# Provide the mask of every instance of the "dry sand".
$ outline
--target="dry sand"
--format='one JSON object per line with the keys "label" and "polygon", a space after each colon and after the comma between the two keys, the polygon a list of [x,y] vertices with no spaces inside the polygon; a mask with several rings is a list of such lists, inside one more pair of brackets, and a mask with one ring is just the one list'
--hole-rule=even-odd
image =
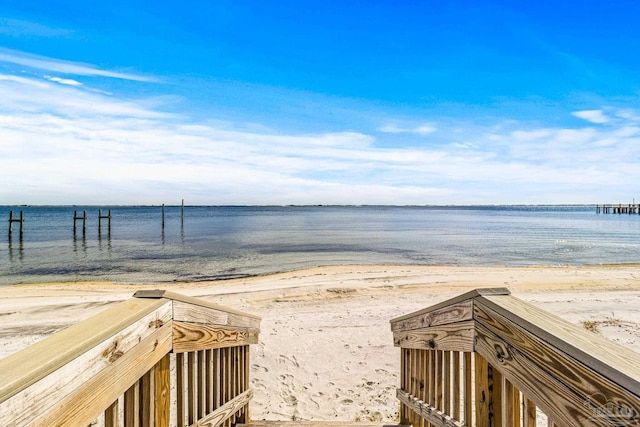
{"label": "dry sand", "polygon": [[390,319],[434,304],[474,288],[485,287],[508,287],[514,295],[577,324],[587,322],[609,338],[640,353],[640,266],[546,267],[460,267],[382,266],[356,266],[322,267],[258,277],[213,282],[148,285],[126,285],[106,283],[73,283],[0,287],[0,358],[10,354],[65,327],[104,310],[108,305],[129,297],[135,290],[143,288],[164,288],[213,301],[262,316],[260,343],[252,348],[251,383],[256,392],[251,405],[252,419],[294,419],[388,421],[396,420],[398,405],[394,392],[399,382],[399,350],[393,346],[389,323]]}

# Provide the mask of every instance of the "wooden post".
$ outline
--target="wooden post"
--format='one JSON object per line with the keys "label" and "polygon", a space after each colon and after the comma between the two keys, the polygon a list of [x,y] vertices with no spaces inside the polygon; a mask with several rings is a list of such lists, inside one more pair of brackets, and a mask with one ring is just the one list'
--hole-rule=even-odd
{"label": "wooden post", "polygon": [[78,216],[76,210],[74,210],[74,221],[73,225],[74,237],[75,239],[76,233],[76,221],[82,220],[83,224],[83,238],[87,237],[86,236],[86,211],[87,210],[83,211],[83,216]]}
{"label": "wooden post", "polygon": [[108,228],[107,232],[110,237],[111,229],[111,210],[109,209],[107,215],[103,215],[101,210],[99,210],[98,221],[98,228],[99,236],[101,236],[101,220],[103,219],[107,219],[108,224]]}
{"label": "wooden post", "polygon": [[181,223],[184,224],[184,199],[182,199],[181,208]]}
{"label": "wooden post", "polygon": [[162,204],[162,228],[164,231],[165,225],[165,204]]}
{"label": "wooden post", "polygon": [[20,224],[19,235],[21,241],[23,237],[24,225],[23,227],[24,221],[24,215],[23,211],[20,211],[20,215],[19,219],[15,219],[13,216],[13,211],[10,211],[9,217],[9,221],[8,236],[10,240],[12,237],[12,227],[14,222],[19,222]]}

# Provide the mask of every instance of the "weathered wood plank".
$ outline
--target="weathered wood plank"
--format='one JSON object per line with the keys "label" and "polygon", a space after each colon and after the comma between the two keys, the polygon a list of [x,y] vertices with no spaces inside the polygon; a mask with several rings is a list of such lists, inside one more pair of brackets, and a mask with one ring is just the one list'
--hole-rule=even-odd
{"label": "weathered wood plank", "polygon": [[171,324],[167,323],[122,356],[108,367],[92,377],[62,400],[46,414],[35,421],[34,425],[49,426],[85,425],[96,419],[105,408],[127,390],[135,380],[151,369],[161,358],[171,351]]}
{"label": "weathered wood plank", "polygon": [[[127,317],[132,323],[125,326],[108,337],[104,337],[100,331],[102,327],[113,332],[109,325],[112,321],[122,326],[118,319],[105,318],[104,313],[124,316],[130,312],[139,313],[140,304],[123,304],[114,311],[107,311],[70,328],[76,331],[76,335],[70,336],[64,331],[51,337],[45,346],[35,345],[15,354],[41,361],[44,366],[69,355],[66,342],[77,350],[84,352],[34,383],[30,379],[23,377],[20,366],[14,361],[9,365],[15,365],[13,375],[19,383],[22,379],[32,384],[9,398],[0,405],[0,419],[14,422],[18,425],[22,425],[45,414],[48,410],[57,406],[60,400],[77,389],[92,377],[109,367],[137,346],[139,342],[153,334],[164,324],[171,325],[171,301],[159,300],[161,305],[152,304],[155,310],[149,311],[148,301],[144,305],[143,316]],[[86,341],[94,346],[92,348],[76,340],[86,338],[88,334],[100,335],[104,340],[95,344],[93,339]],[[31,351],[32,347],[40,348],[45,354],[33,355]],[[28,371],[33,361],[25,359]],[[40,372],[30,371],[36,376],[40,376]],[[8,374],[3,372],[4,378],[10,378]],[[95,319],[99,320],[101,324],[95,324]]]}
{"label": "weathered wood plank", "polygon": [[640,390],[640,358],[639,354],[604,337],[590,332],[559,317],[512,296],[484,296],[476,300],[484,306],[491,309],[522,328],[583,364],[591,367],[605,377],[629,390]]}
{"label": "weathered wood plank", "polygon": [[[154,299],[159,298],[171,299],[174,303],[174,320],[201,323],[209,323],[239,327],[253,327],[258,328],[260,323],[260,317],[255,315],[230,308],[218,305],[202,299],[191,297],[168,291],[160,290],[143,290],[135,292],[134,297],[143,299],[148,298]],[[224,319],[224,323],[219,323],[218,320]]]}
{"label": "weathered wood plank", "polygon": [[[431,313],[436,313],[436,318],[438,318],[438,324],[443,324],[455,321],[470,320],[466,316],[467,311],[461,307],[457,310],[451,310],[451,306],[456,306],[462,303],[468,304],[471,299],[485,295],[509,295],[510,291],[506,288],[486,288],[473,290],[453,298],[418,311],[394,318],[390,322],[392,332],[403,330],[413,329],[428,326],[436,326],[429,322],[429,316],[424,317],[425,322],[421,316]],[[461,314],[455,315],[458,310]],[[444,311],[440,312],[441,308]]]}
{"label": "weathered wood plank", "polygon": [[391,328],[393,332],[407,331],[441,325],[468,320],[472,320],[473,303],[472,299],[431,311],[425,312],[419,312],[413,316],[395,321],[392,321]]}
{"label": "weathered wood plank", "polygon": [[253,396],[253,390],[249,389],[226,403],[216,410],[197,421],[194,425],[194,427],[217,427],[233,416],[238,410],[248,404],[248,403]]}
{"label": "weathered wood plank", "polygon": [[474,321],[471,320],[445,325],[436,326],[413,330],[393,332],[394,345],[398,347],[409,348],[435,350],[473,351],[474,337]]}
{"label": "weathered wood plank", "polygon": [[510,345],[507,349],[516,349],[527,358],[529,362],[535,364],[570,389],[572,393],[581,399],[583,404],[590,404],[597,408],[612,404],[635,411],[636,416],[640,418],[640,383],[633,390],[627,390],[579,362],[563,351],[557,349],[547,341],[522,328],[483,304],[477,303],[475,310],[475,315],[478,323]]}
{"label": "weathered wood plank", "polygon": [[130,299],[107,309],[103,312],[80,323],[72,326],[54,335],[36,343],[20,351],[0,360],[0,402],[4,402],[11,397],[82,355],[89,350],[108,340],[149,314],[168,304],[168,300],[146,300]]}
{"label": "weathered wood plank", "polygon": [[414,412],[434,426],[439,427],[464,427],[465,425],[439,410],[434,407],[427,404],[423,401],[403,390],[397,389],[396,395],[399,400]]}
{"label": "weathered wood plank", "polygon": [[259,335],[259,330],[252,328],[238,328],[214,326],[196,323],[173,321],[174,333],[174,353],[184,352],[199,351],[207,349],[238,346],[258,343]]}
{"label": "weathered wood plank", "polygon": [[[500,369],[506,378],[522,391],[546,413],[565,426],[607,426],[611,427],[611,421],[604,416],[599,417],[589,405],[584,396],[579,396],[564,383],[534,362],[516,348],[512,346],[480,324],[478,324],[476,330],[477,337],[476,352],[486,358],[489,362]],[[639,412],[635,410],[636,417]]]}

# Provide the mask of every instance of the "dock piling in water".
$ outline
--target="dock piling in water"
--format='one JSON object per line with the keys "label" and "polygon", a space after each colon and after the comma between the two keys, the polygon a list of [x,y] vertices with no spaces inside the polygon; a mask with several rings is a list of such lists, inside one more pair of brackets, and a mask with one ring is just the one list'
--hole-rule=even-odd
{"label": "dock piling in water", "polygon": [[19,236],[21,241],[23,237],[24,227],[24,215],[23,211],[20,211],[20,215],[18,219],[13,217],[13,212],[12,209],[9,213],[9,222],[8,235],[10,240],[12,237],[12,231],[13,223],[18,222],[20,223]]}
{"label": "dock piling in water", "polygon": [[83,215],[79,217],[76,210],[74,210],[74,223],[73,225],[74,239],[76,235],[76,222],[78,221],[82,221],[83,238],[84,237],[86,237],[86,210],[83,211]]}
{"label": "dock piling in water", "polygon": [[107,215],[103,215],[101,209],[99,210],[98,221],[98,233],[100,237],[101,235],[101,223],[102,219],[107,219],[108,224],[108,228],[107,232],[110,237],[111,231],[111,210],[109,209]]}
{"label": "dock piling in water", "polygon": [[625,205],[621,204],[610,204],[596,205],[596,213],[599,214],[601,213],[606,214],[612,213],[615,214],[640,214],[640,204],[635,204],[635,200],[634,203]]}

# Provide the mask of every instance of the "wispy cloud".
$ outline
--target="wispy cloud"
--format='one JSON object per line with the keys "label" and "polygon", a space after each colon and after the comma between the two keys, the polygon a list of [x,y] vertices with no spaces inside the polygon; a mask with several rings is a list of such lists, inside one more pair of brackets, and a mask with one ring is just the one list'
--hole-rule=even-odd
{"label": "wispy cloud", "polygon": [[0,34],[16,37],[22,37],[26,36],[31,37],[44,37],[49,38],[66,37],[72,35],[74,31],[61,28],[55,28],[29,21],[3,17],[0,17]]}
{"label": "wispy cloud", "polygon": [[640,176],[640,129],[637,111],[606,110],[615,120],[602,127],[587,121],[583,127],[541,127],[506,120],[499,125],[476,125],[471,131],[456,122],[449,132],[461,138],[454,143],[432,145],[416,130],[423,125],[403,128],[407,138],[416,138],[403,146],[378,145],[374,131],[322,132],[307,134],[287,133],[230,123],[197,122],[184,115],[162,113],[164,98],[128,100],[85,91],[82,86],[61,83],[57,78],[39,79],[0,74],[0,174],[0,203],[157,203],[184,197],[192,203],[391,203],[402,204],[455,203],[523,203],[604,202],[623,194],[632,195]]}
{"label": "wispy cloud", "polygon": [[46,71],[79,76],[93,76],[135,81],[142,82],[154,82],[158,79],[137,74],[119,72],[101,69],[93,65],[61,60],[27,53],[4,48],[0,48],[0,62],[9,63]]}
{"label": "wispy cloud", "polygon": [[381,127],[378,131],[385,133],[406,133],[422,135],[427,135],[436,132],[437,128],[431,124],[423,124],[413,127],[402,127],[395,124],[388,124]]}
{"label": "wispy cloud", "polygon": [[74,86],[82,86],[82,83],[78,82],[77,80],[61,78],[60,77],[48,76],[43,76],[47,79],[53,82],[54,82],[65,85]]}
{"label": "wispy cloud", "polygon": [[599,124],[604,124],[610,122],[611,118],[604,114],[603,110],[585,110],[581,111],[577,111],[572,113],[576,117],[586,120],[592,123]]}

